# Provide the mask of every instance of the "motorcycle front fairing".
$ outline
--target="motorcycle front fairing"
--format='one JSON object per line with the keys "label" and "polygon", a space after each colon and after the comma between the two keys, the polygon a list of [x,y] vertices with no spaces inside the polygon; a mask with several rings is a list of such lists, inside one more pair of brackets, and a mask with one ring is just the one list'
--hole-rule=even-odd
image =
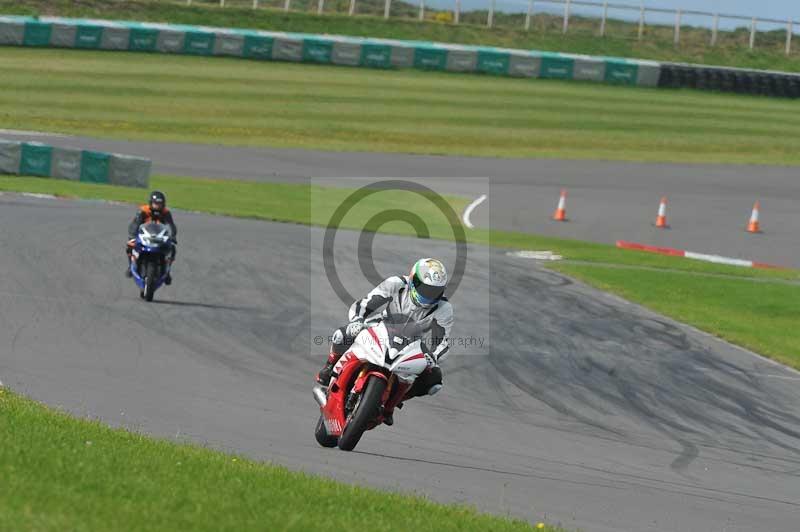
{"label": "motorcycle front fairing", "polygon": [[[170,253],[172,244],[172,235],[169,226],[156,222],[141,225],[137,234],[132,254],[135,260],[131,262],[130,269],[137,285],[140,289],[144,289],[145,281],[139,271],[139,267],[142,259],[149,255],[155,255],[155,258],[163,265],[166,261],[166,256]],[[156,288],[162,284],[168,270],[168,268],[164,268],[160,277],[157,281]]]}
{"label": "motorcycle front fairing", "polygon": [[[423,352],[420,340],[411,341],[398,337],[390,337],[390,330],[382,322],[362,330],[356,338],[351,348],[343,355],[334,368],[335,377],[330,384],[326,404],[321,408],[327,432],[334,436],[340,436],[347,422],[345,411],[345,403],[350,392],[360,393],[367,381],[372,376],[389,381],[393,375],[405,384],[406,389],[413,383],[417,376],[428,368],[428,361]],[[388,399],[392,387],[387,387],[384,402]],[[398,349],[395,345],[403,347]]]}
{"label": "motorcycle front fairing", "polygon": [[390,337],[390,332],[383,326],[369,328],[362,331],[356,339],[351,350],[356,351],[360,358],[374,365],[388,370],[389,374],[393,374],[403,381],[411,383],[427,368],[428,362],[423,352],[420,340],[409,342],[404,337]]}

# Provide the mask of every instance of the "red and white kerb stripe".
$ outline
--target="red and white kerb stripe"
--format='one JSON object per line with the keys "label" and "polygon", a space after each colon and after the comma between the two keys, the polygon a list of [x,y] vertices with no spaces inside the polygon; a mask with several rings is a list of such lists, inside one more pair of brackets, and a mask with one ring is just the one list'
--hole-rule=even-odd
{"label": "red and white kerb stripe", "polygon": [[771,269],[780,269],[783,267],[754,261],[733,258],[710,254],[705,254],[671,248],[654,246],[624,241],[617,241],[616,245],[618,248],[642,251],[672,256],[682,257],[714,263],[754,268]]}

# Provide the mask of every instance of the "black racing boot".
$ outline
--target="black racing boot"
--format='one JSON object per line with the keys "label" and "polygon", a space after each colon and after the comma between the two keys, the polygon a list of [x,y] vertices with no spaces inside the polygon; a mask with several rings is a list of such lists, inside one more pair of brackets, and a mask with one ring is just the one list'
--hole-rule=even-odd
{"label": "black racing boot", "polygon": [[384,410],[383,415],[383,423],[391,427],[394,423],[393,414],[395,408],[403,409],[403,402],[399,402],[395,407],[390,410]]}
{"label": "black racing boot", "polygon": [[132,278],[133,276],[131,271],[132,259],[132,249],[129,243],[125,250],[127,261],[127,267],[125,271],[125,278]]}
{"label": "black racing boot", "polygon": [[316,380],[318,384],[325,387],[329,386],[334,367],[343,354],[335,352],[334,345],[332,345],[326,362],[322,369],[319,372]]}
{"label": "black racing boot", "polygon": [[166,266],[167,270],[164,282],[168,286],[172,284],[171,267],[174,262],[174,256],[166,260]]}
{"label": "black racing boot", "polygon": [[324,366],[319,372],[316,379],[318,384],[325,387],[329,386],[332,375],[332,372],[336,362],[336,360],[332,360],[330,355]]}

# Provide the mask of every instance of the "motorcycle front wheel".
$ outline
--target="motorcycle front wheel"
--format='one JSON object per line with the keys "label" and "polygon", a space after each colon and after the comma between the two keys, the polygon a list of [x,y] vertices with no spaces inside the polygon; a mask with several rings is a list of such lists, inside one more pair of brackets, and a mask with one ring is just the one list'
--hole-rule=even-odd
{"label": "motorcycle front wheel", "polygon": [[370,376],[362,392],[362,395],[346,426],[338,440],[338,445],[339,449],[347,451],[353,450],[366,430],[370,422],[376,418],[381,404],[381,400],[387,384],[386,380],[375,376]]}
{"label": "motorcycle front wheel", "polygon": [[158,264],[154,261],[150,260],[145,265],[145,277],[144,275],[145,282],[144,297],[146,301],[151,302],[154,296],[156,288],[155,287],[158,277]]}

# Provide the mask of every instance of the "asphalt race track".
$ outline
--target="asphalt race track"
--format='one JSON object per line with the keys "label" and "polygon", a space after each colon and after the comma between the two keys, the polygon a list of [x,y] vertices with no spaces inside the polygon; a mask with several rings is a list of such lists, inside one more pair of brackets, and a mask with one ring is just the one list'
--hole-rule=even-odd
{"label": "asphalt race track", "polygon": [[[192,440],[347,481],[423,493],[442,501],[465,501],[488,511],[557,523],[591,532],[617,531],[795,532],[800,517],[800,375],[646,311],[495,250],[473,250],[462,288],[453,295],[457,316],[455,336],[470,335],[477,324],[489,321],[491,356],[452,356],[445,366],[446,387],[438,397],[412,400],[396,417],[396,426],[367,433],[354,454],[319,448],[312,434],[318,411],[310,393],[312,375],[322,362],[322,353],[311,353],[309,337],[341,323],[342,305],[314,283],[322,276],[321,257],[312,250],[320,230],[300,226],[177,213],[181,234],[175,284],[156,294],[157,304],[142,303],[134,284],[123,277],[122,232],[131,214],[130,208],[99,203],[36,199],[7,194],[0,197],[0,379],[15,390],[74,412],[165,437]],[[375,240],[376,269],[385,276],[403,269],[419,254],[453,256],[448,244],[380,235]],[[356,269],[356,234],[339,233],[340,264]]]}
{"label": "asphalt race track", "polygon": [[[800,267],[800,168],[728,165],[627,163],[623,162],[418,156],[397,154],[321,152],[285,149],[253,148],[105,140],[76,137],[41,137],[3,133],[3,139],[40,140],[56,145],[74,146],[151,157],[156,173],[256,180],[300,181],[311,177],[336,185],[341,177],[416,177],[441,186],[437,188],[474,198],[487,192],[490,200],[476,210],[471,220],[478,226],[610,243],[620,239],[796,267]],[[752,235],[744,232],[753,204],[758,199],[762,202],[761,216],[763,235]],[[669,198],[668,220],[672,230],[664,231],[652,227],[662,194]],[[570,223],[550,222],[562,187],[568,188],[567,211]],[[483,182],[462,178],[485,178]]]}

